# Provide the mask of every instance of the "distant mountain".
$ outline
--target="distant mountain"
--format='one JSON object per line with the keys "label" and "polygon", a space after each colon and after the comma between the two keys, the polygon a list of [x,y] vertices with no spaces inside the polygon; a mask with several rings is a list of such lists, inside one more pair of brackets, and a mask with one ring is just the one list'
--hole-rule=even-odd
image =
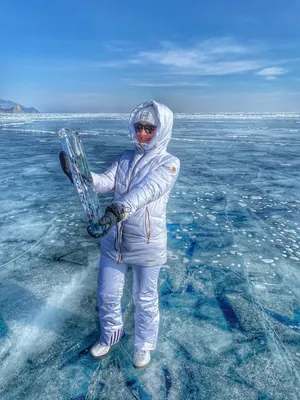
{"label": "distant mountain", "polygon": [[13,113],[38,113],[40,112],[33,107],[25,107],[17,103],[7,100],[1,100],[0,98],[0,114]]}

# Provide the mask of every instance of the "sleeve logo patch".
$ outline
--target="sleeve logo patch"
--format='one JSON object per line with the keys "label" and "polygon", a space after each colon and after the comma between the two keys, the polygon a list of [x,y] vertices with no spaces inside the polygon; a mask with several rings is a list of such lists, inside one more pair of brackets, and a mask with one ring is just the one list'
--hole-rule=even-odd
{"label": "sleeve logo patch", "polygon": [[174,165],[171,169],[172,174],[173,173],[176,173],[177,170],[175,166]]}

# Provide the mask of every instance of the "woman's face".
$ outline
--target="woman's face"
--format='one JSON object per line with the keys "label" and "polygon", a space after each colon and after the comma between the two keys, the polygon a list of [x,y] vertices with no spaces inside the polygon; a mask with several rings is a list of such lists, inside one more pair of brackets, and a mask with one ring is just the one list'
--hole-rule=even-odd
{"label": "woman's face", "polygon": [[[147,122],[138,122],[135,126],[136,134],[138,138],[139,143],[148,143],[151,141],[155,134],[157,129],[157,127]],[[153,132],[149,132],[149,126],[151,127],[151,131]],[[146,129],[144,128],[141,127],[146,127]]]}

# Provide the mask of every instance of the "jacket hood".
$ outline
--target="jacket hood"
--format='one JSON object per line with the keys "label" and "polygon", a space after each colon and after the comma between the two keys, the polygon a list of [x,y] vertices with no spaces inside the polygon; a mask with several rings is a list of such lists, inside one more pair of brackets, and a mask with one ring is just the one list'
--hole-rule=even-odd
{"label": "jacket hood", "polygon": [[[169,142],[171,138],[172,133],[173,121],[173,114],[171,110],[166,106],[153,100],[149,100],[142,103],[135,108],[132,112],[129,119],[129,129],[132,141],[134,142],[139,152],[147,152],[153,149],[156,149],[160,152],[166,149]],[[159,122],[157,126],[156,134],[149,143],[139,143],[134,127],[134,122],[136,114],[142,109],[152,105],[155,109],[158,117]]]}

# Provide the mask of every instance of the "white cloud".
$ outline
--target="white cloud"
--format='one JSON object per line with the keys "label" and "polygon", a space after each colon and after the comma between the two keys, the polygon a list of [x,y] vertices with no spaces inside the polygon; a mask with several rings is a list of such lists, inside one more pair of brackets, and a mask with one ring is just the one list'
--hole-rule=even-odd
{"label": "white cloud", "polygon": [[131,42],[123,40],[112,40],[105,43],[104,42],[103,47],[107,50],[113,52],[119,52],[128,51],[129,46],[131,46]]}
{"label": "white cloud", "polygon": [[270,68],[266,68],[256,73],[256,74],[261,76],[265,78],[265,80],[277,80],[279,75],[282,75],[287,73],[287,70],[283,69],[285,68],[277,67],[268,67]]}
{"label": "white cloud", "polygon": [[210,84],[206,83],[202,83],[196,82],[198,83],[188,82],[167,82],[163,83],[157,82],[158,83],[152,82],[129,82],[129,84],[133,86],[144,87],[185,87],[189,86],[202,87],[206,87],[211,86]]}
{"label": "white cloud", "polygon": [[257,75],[266,76],[273,76],[286,74],[287,72],[288,71],[283,68],[279,67],[268,67],[270,68],[265,68],[258,72],[257,71]]}
{"label": "white cloud", "polygon": [[[77,71],[89,69],[122,69],[138,71],[140,73],[144,73],[150,70],[155,76],[159,80],[163,74],[167,75],[186,75],[188,80],[192,77],[203,76],[217,76],[239,74],[250,72],[257,74],[269,80],[269,76],[277,76],[286,73],[285,69],[276,66],[265,68],[269,63],[261,57],[263,48],[257,45],[242,44],[231,38],[214,38],[207,40],[198,42],[192,46],[179,46],[171,42],[161,42],[158,49],[137,52],[132,50],[132,43],[124,41],[111,41],[103,44],[109,54],[102,55],[101,58],[91,60],[87,59],[69,60],[64,59],[52,60],[47,60],[41,63],[31,59],[29,66],[23,61],[23,68],[27,66],[32,69],[43,69],[53,71]],[[162,83],[163,86],[172,86],[174,85]],[[155,86],[150,83],[148,86]]]}
{"label": "white cloud", "polygon": [[248,56],[258,50],[247,46],[240,45],[230,38],[222,38],[218,39],[212,39],[197,43],[193,48],[184,48],[176,46],[169,42],[165,42],[161,43],[161,49],[150,51],[143,51],[139,53],[131,59],[131,63],[147,65],[154,64],[167,67],[172,73],[194,75],[225,75],[251,71],[262,68],[263,64],[260,60],[253,59]]}

